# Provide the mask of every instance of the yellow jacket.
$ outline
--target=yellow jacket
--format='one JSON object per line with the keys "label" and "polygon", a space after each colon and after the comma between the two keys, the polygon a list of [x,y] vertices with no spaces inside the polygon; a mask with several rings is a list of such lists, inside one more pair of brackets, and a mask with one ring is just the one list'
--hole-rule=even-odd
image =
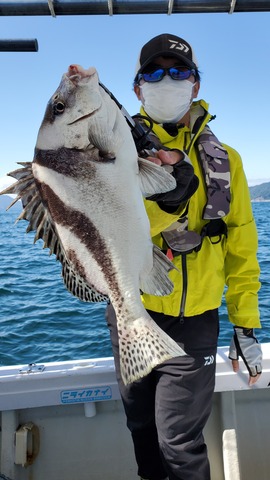
{"label": "yellow jacket", "polygon": [[[259,277],[260,271],[256,255],[258,243],[256,226],[253,216],[248,187],[240,156],[236,151],[227,145],[223,145],[226,149],[229,155],[231,178],[231,201],[229,214],[223,218],[228,228],[227,239],[224,235],[221,242],[215,243],[215,238],[204,237],[200,251],[187,254],[187,285],[185,302],[183,302],[183,270],[181,255],[175,257],[173,261],[178,269],[170,272],[170,276],[174,284],[174,290],[170,295],[162,297],[145,294],[141,295],[145,308],[177,317],[180,313],[180,305],[184,304],[184,315],[189,317],[220,307],[225,286],[226,290],[225,294],[229,318],[234,325],[250,328],[260,327],[258,304],[258,293],[260,286]],[[201,100],[193,103],[191,110],[191,130],[197,117],[204,115],[204,120],[199,130],[192,140],[192,145],[188,154],[194,168],[195,173],[199,179],[199,187],[189,202],[188,229],[200,233],[206,221],[202,219],[202,212],[207,200],[206,193],[205,180],[200,168],[194,143],[198,135],[212,117],[208,112],[208,104]],[[151,233],[153,242],[160,247],[165,249],[161,232],[179,219],[179,211],[172,214],[167,213],[160,209],[157,203],[149,200],[144,200],[151,227]],[[191,131],[189,126],[179,130],[177,137],[172,137],[159,125],[155,124],[153,130],[163,144],[168,148],[184,150],[191,144]],[[141,113],[146,115],[142,108]]]}

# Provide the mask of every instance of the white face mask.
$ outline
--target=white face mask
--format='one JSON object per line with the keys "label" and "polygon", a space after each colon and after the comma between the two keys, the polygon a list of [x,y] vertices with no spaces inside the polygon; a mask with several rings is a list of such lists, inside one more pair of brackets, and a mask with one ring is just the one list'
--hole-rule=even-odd
{"label": "white face mask", "polygon": [[167,74],[161,81],[154,83],[146,82],[140,86],[142,103],[147,114],[157,123],[177,123],[188,111],[192,102],[192,96],[194,84],[187,80],[183,80],[179,81],[171,79]]}

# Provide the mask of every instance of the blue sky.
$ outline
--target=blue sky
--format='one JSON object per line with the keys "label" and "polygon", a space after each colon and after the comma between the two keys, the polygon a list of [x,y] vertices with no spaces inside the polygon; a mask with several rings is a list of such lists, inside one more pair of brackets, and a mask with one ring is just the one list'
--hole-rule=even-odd
{"label": "blue sky", "polygon": [[38,38],[39,53],[0,52],[1,62],[1,103],[0,126],[1,149],[0,158],[0,188],[6,183],[5,173],[17,168],[16,162],[32,160],[38,130],[42,120],[47,102],[56,89],[69,64],[78,63],[86,68],[92,65],[97,68],[101,80],[112,92],[131,114],[138,113],[139,103],[132,90],[132,84],[137,56],[142,45],[154,36],[163,33],[172,33],[184,38],[193,46],[198,59],[202,80],[199,98],[203,98],[210,103],[210,112],[217,116],[211,127],[220,140],[238,150],[242,157],[249,185],[270,181],[270,154],[269,150],[270,124],[269,118],[270,36],[270,13],[238,13],[232,14],[216,14],[130,15],[101,16],[17,17],[0,17],[0,39]]}

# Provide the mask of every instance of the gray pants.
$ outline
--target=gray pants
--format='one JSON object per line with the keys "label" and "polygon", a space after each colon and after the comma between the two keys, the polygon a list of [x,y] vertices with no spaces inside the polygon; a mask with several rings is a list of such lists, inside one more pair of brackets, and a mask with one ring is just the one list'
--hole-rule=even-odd
{"label": "gray pants", "polygon": [[146,377],[127,386],[123,384],[120,373],[118,339],[115,312],[109,303],[106,313],[107,322],[110,329],[111,339],[115,362],[117,378],[127,418],[127,425],[131,432],[138,469],[138,475],[148,480],[161,480],[168,476],[170,480],[210,480],[210,471],[207,453],[207,448],[204,442],[202,431],[210,414],[215,380],[215,358],[217,346],[218,330],[218,310],[213,310],[194,317],[185,317],[182,324],[177,317],[170,317],[154,312],[149,312],[158,325],[177,341],[188,355],[184,357],[179,357],[169,360],[158,366]]}

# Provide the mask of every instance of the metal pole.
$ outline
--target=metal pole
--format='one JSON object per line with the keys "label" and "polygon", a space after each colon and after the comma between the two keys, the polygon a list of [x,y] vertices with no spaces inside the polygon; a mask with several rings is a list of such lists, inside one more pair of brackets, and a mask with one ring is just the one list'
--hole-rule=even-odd
{"label": "metal pole", "polygon": [[21,39],[10,39],[6,40],[0,40],[0,51],[5,52],[12,52],[10,51],[19,52],[37,52],[38,50],[38,43],[37,39],[31,39],[27,40]]}
{"label": "metal pole", "polygon": [[0,0],[0,16],[31,16],[50,15],[54,16],[69,15],[115,15],[124,14],[128,15],[137,14],[160,14],[209,13],[256,12],[263,12],[270,11],[270,0],[180,0],[182,1],[165,0],[64,0]]}

